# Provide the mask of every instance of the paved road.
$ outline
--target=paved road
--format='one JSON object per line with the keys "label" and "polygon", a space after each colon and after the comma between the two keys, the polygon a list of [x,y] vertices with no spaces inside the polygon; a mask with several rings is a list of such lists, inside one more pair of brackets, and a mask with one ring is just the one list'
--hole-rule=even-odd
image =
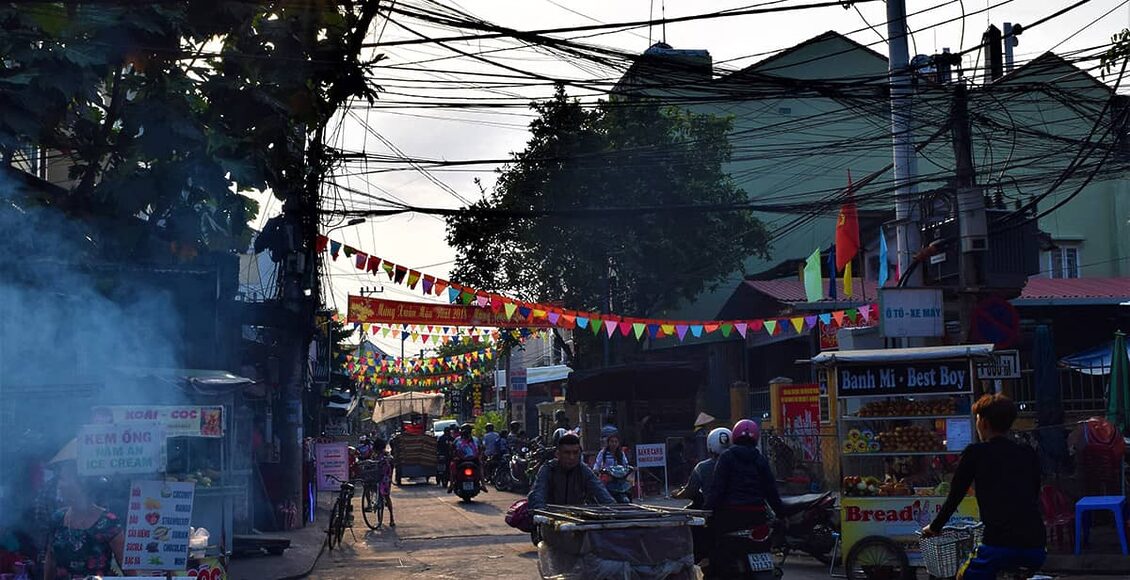
{"label": "paved road", "polygon": [[443,579],[538,578],[536,551],[527,535],[507,526],[503,519],[506,510],[519,496],[495,491],[480,495],[470,504],[461,503],[458,498],[433,485],[410,485],[406,481],[404,487],[394,487],[392,495],[398,526],[369,532],[361,519],[360,504],[356,504],[356,542],[347,531],[343,547],[324,554],[310,578],[322,580],[340,580],[357,578],[406,579],[438,578]]}
{"label": "paved road", "polygon": [[[475,580],[493,578],[538,579],[536,551],[527,536],[505,525],[503,518],[505,511],[519,496],[495,491],[478,496],[472,504],[465,504],[436,486],[406,485],[392,490],[397,516],[397,527],[368,531],[362,522],[359,503],[355,508],[357,516],[356,542],[347,531],[343,547],[324,554],[310,578],[321,580],[376,578],[397,580],[430,578]],[[814,560],[797,558],[786,564],[785,575],[788,579],[805,580],[827,579],[827,569]]]}

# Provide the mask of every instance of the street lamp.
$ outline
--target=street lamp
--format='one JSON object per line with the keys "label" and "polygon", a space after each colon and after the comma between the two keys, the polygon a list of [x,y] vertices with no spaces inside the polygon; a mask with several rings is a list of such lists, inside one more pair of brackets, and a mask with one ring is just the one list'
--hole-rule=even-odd
{"label": "street lamp", "polygon": [[335,230],[357,225],[364,223],[367,219],[358,217],[350,220],[344,224],[332,227],[326,230],[325,235],[327,235]]}

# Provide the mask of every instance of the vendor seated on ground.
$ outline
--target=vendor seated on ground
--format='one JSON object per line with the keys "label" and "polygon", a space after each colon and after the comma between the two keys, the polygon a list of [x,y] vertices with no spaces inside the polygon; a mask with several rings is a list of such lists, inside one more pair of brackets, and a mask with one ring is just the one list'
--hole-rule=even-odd
{"label": "vendor seated on ground", "polygon": [[578,505],[589,503],[612,504],[614,500],[592,470],[581,462],[581,441],[575,433],[567,433],[558,439],[556,448],[555,457],[540,468],[533,486],[528,496],[528,505],[530,509],[544,509],[548,504],[561,505]]}

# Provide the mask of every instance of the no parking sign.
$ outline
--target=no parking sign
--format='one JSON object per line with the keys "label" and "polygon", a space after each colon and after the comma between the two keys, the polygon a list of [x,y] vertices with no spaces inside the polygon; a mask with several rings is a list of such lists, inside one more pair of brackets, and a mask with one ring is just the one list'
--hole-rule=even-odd
{"label": "no parking sign", "polygon": [[998,297],[990,297],[981,301],[972,314],[971,328],[972,338],[977,341],[992,343],[999,349],[1015,346],[1019,342],[1020,334],[1020,317],[1017,311],[1008,301]]}

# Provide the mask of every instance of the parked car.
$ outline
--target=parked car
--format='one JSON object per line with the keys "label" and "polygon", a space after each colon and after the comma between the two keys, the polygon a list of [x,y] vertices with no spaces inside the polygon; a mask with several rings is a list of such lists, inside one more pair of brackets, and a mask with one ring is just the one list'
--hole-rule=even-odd
{"label": "parked car", "polygon": [[448,427],[453,427],[458,428],[458,421],[454,420],[437,420],[433,422],[432,429],[433,436],[437,438],[443,435],[444,429]]}

